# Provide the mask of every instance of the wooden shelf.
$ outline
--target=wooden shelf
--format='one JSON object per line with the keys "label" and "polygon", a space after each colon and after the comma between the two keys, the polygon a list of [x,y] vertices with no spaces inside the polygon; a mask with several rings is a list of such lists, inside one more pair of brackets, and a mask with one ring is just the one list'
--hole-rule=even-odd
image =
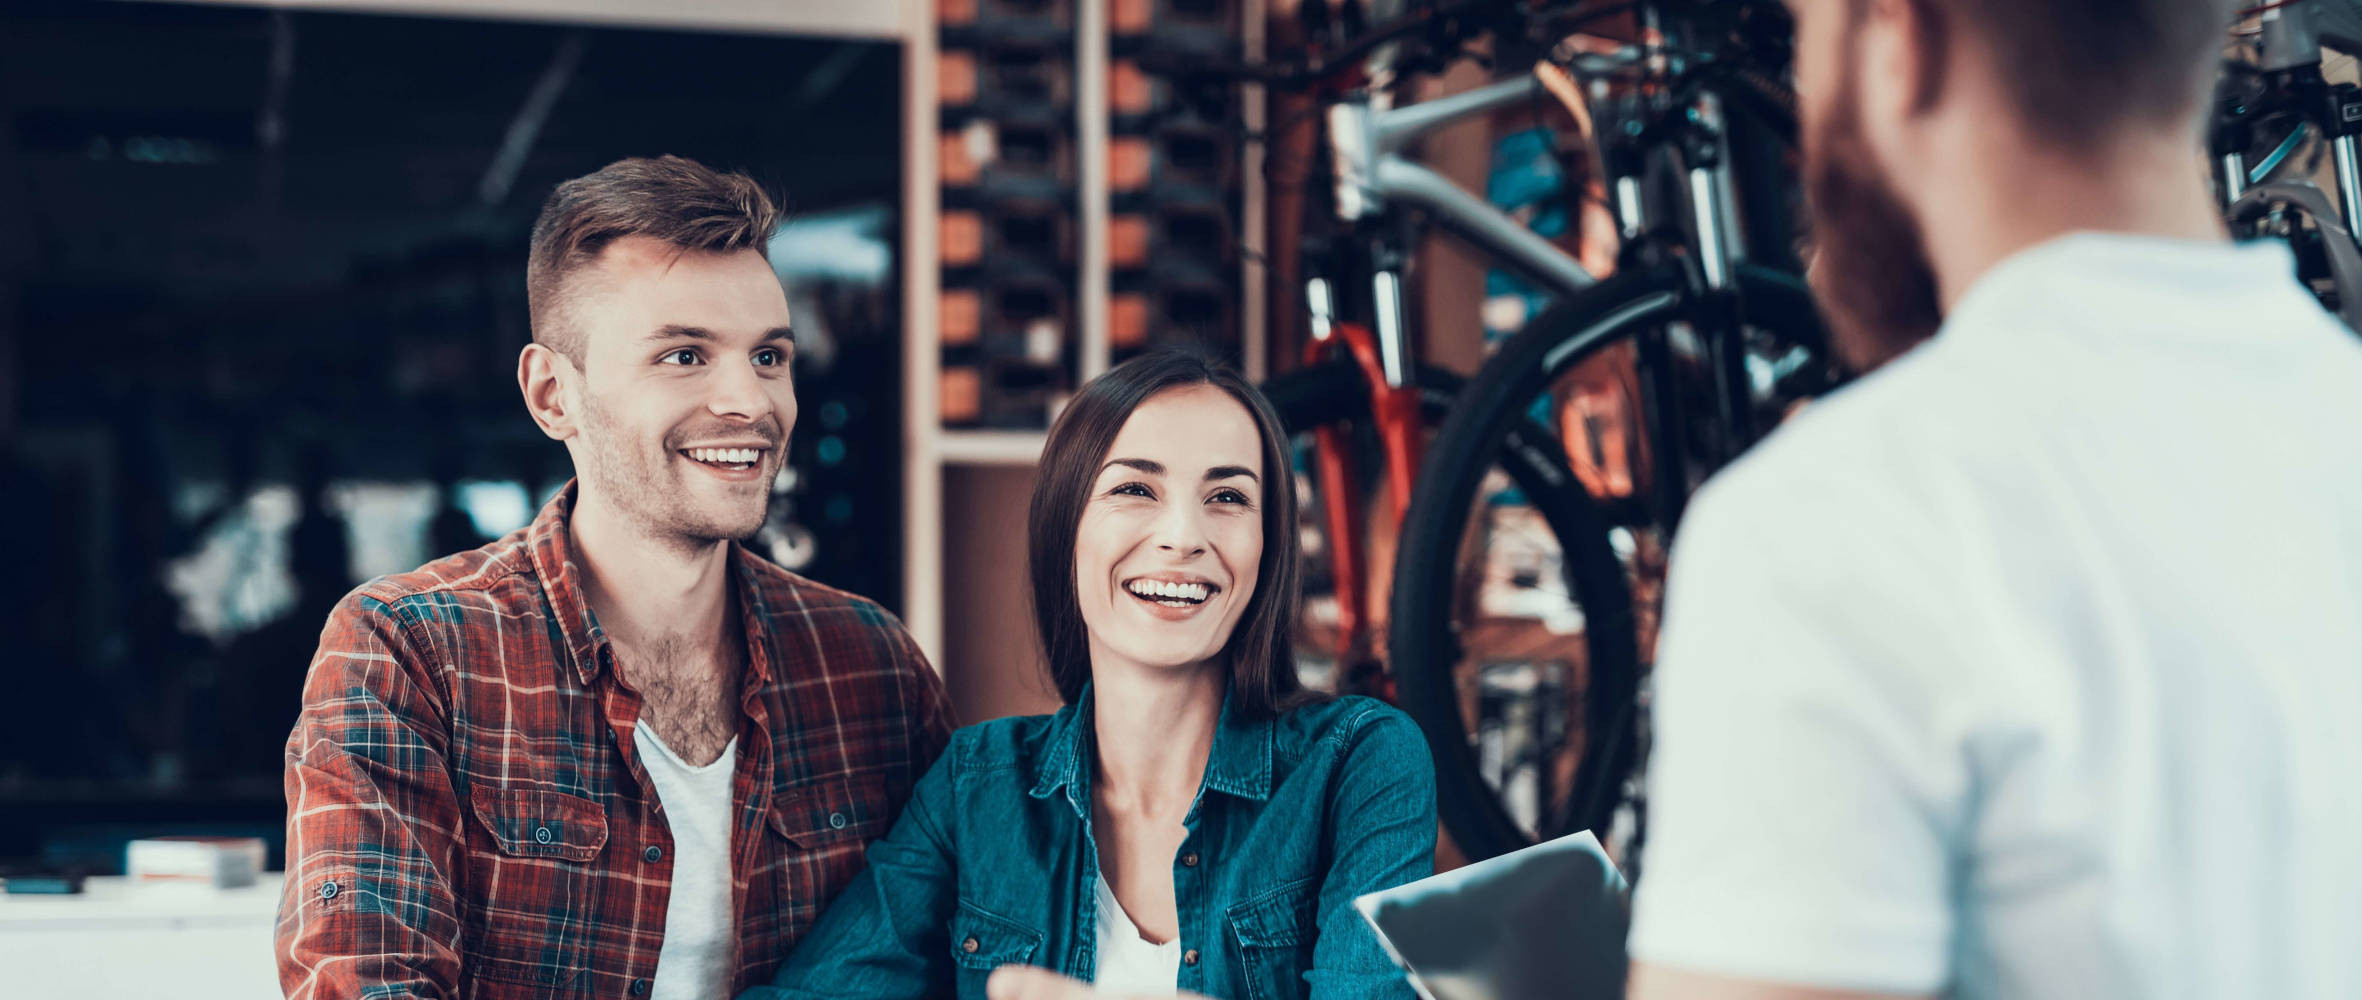
{"label": "wooden shelf", "polygon": [[[1045,432],[944,429],[940,427],[941,345],[938,337],[940,269],[930,265],[939,259],[938,39],[932,4],[901,0],[911,13],[907,31],[905,151],[905,305],[905,474],[904,621],[927,654],[940,666],[947,660],[946,622],[975,623],[974,580],[950,578],[1006,562],[999,556],[946,560],[960,540],[946,537],[946,475],[958,478],[962,490],[989,494],[990,509],[1021,511],[1026,477],[1007,474],[1036,464],[1047,437]],[[1102,0],[1075,0],[1072,97],[1075,120],[1075,307],[1071,349],[1077,386],[1104,372],[1111,362],[1109,319],[1111,293],[1110,226],[1110,9]],[[1262,151],[1257,143],[1242,143],[1241,345],[1248,379],[1263,378],[1265,347],[1263,276],[1256,262],[1263,256]],[[1266,0],[1242,0],[1240,17],[1246,58],[1261,59]],[[990,656],[1029,646],[1029,632],[1020,643],[962,637],[963,654]],[[1241,100],[1248,127],[1259,128],[1263,111],[1260,88],[1250,88]],[[622,0],[533,0],[548,3],[596,3]]]}
{"label": "wooden shelf", "polygon": [[947,430],[941,433],[936,442],[937,457],[946,464],[963,465],[1007,465],[1030,466],[1036,462],[1046,443],[1046,431],[1030,431]]}

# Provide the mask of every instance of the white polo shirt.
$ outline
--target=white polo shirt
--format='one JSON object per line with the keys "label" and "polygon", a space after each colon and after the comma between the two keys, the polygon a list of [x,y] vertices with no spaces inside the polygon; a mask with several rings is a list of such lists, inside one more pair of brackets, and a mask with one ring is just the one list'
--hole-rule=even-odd
{"label": "white polo shirt", "polygon": [[1676,546],[1657,673],[1651,823],[1630,945],[1636,960],[1716,974],[1817,986],[1967,997],[2362,997],[2362,345],[2295,283],[2285,248],[2077,233],[2023,252],[1994,267],[1956,306],[1936,339],[1810,409],[1712,482],[1692,507]]}

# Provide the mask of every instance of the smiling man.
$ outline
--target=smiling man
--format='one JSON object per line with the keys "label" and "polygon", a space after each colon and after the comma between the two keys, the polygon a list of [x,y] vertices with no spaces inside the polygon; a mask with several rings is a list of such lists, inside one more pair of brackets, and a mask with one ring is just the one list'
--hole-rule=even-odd
{"label": "smiling man", "polygon": [[534,228],[526,276],[534,340],[520,355],[518,382],[536,425],[568,448],[578,474],[528,527],[490,545],[362,586],[330,615],[287,749],[288,872],[276,952],[288,997],[717,997],[764,978],[861,867],[864,846],[884,833],[949,736],[942,684],[898,623],[874,603],[789,574],[739,544],[759,529],[796,415],[791,315],[763,251],[777,213],[756,183],[676,157],[624,160],[555,189]]}

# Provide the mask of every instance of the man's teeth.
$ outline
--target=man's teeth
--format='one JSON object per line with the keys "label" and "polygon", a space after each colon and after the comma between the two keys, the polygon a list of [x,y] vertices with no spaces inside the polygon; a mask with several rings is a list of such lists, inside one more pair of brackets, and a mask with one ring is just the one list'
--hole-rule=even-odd
{"label": "man's teeth", "polygon": [[750,464],[756,461],[762,453],[760,449],[732,448],[697,448],[686,450],[688,455],[698,461],[717,464]]}
{"label": "man's teeth", "polygon": [[1209,589],[1204,584],[1146,580],[1136,580],[1127,585],[1127,589],[1136,595],[1154,599],[1176,599],[1197,602],[1205,601],[1209,595]]}

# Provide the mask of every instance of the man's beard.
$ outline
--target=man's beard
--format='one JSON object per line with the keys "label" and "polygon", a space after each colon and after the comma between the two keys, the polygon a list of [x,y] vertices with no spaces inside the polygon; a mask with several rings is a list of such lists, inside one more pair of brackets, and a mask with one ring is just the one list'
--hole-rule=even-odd
{"label": "man's beard", "polygon": [[[593,490],[608,500],[633,529],[652,539],[695,547],[722,541],[746,542],[757,534],[767,519],[770,483],[749,484],[758,498],[744,502],[701,501],[691,483],[682,481],[674,444],[670,442],[651,460],[639,457],[631,434],[615,423],[611,415],[587,390],[583,395],[583,449],[577,472],[582,489]],[[765,432],[773,443],[766,457],[779,455],[785,435]]]}
{"label": "man's beard", "polygon": [[1919,225],[1873,158],[1860,133],[1856,110],[1858,79],[1851,72],[1835,94],[1827,120],[1807,134],[1804,169],[1816,251],[1808,277],[1830,326],[1831,345],[1842,364],[1863,373],[1897,356],[1934,334],[1943,320],[1936,279]]}

